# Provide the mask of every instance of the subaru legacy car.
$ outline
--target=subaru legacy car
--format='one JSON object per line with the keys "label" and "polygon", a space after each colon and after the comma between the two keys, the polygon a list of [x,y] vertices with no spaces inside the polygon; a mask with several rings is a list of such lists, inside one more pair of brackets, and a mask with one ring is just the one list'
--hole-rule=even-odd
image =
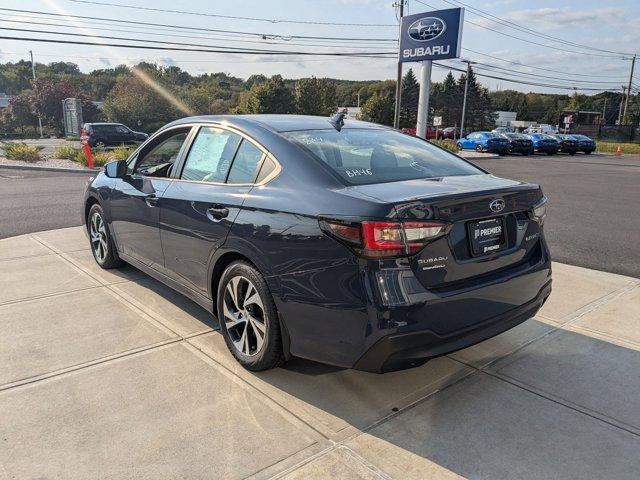
{"label": "subaru legacy car", "polygon": [[472,149],[481,152],[488,152],[502,154],[508,153],[510,144],[508,140],[499,134],[483,131],[481,132],[474,132],[462,138],[458,142],[459,149]]}
{"label": "subaru legacy car", "polygon": [[530,134],[528,136],[532,141],[535,153],[545,153],[548,155],[552,155],[557,153],[559,149],[559,142],[555,138],[550,135],[538,133]]}
{"label": "subaru legacy car", "polygon": [[384,372],[418,365],[431,358],[477,343],[513,327],[536,314],[551,292],[550,256],[543,234],[547,200],[538,185],[499,178],[426,141],[380,125],[344,119],[339,115],[329,118],[286,115],[211,116],[183,118],[160,129],[125,160],[112,162],[88,184],[81,211],[95,260],[105,270],[127,262],[196,301],[219,318],[221,334],[238,363],[253,371],[272,368],[295,356],[339,366],[375,372]]}
{"label": "subaru legacy car", "polygon": [[532,140],[527,137],[526,135],[518,133],[505,133],[500,134],[509,141],[509,153],[519,153],[523,155],[528,155],[534,153],[534,149]]}
{"label": "subaru legacy car", "polygon": [[573,134],[572,137],[578,141],[579,147],[578,151],[582,151],[586,154],[591,154],[596,148],[596,142],[588,136],[579,134]]}
{"label": "subaru legacy car", "polygon": [[147,139],[148,135],[142,132],[137,132],[122,124],[116,123],[85,123],[83,128],[86,133],[88,144],[92,147],[116,146],[124,144],[139,143]]}

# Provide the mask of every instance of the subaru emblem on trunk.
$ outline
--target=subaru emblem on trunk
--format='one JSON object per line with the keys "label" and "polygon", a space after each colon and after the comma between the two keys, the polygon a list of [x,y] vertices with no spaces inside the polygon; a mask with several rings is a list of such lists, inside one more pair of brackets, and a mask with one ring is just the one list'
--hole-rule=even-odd
{"label": "subaru emblem on trunk", "polygon": [[498,213],[502,211],[505,207],[505,202],[503,199],[499,198],[498,199],[494,199],[489,205],[490,210],[496,213]]}

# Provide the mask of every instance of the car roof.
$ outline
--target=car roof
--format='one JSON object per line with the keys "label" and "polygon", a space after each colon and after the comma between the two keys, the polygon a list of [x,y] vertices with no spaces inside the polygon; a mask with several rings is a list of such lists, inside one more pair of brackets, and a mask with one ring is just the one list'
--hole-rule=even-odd
{"label": "car roof", "polygon": [[107,126],[120,125],[124,125],[120,123],[110,122],[88,122],[84,124],[86,125],[99,126]]}
{"label": "car roof", "polygon": [[[172,126],[191,123],[226,123],[235,124],[241,127],[241,124],[266,127],[277,132],[283,132],[301,130],[308,130],[331,129],[333,128],[329,121],[329,117],[286,114],[251,114],[249,115],[209,115],[186,117],[173,122],[166,126]],[[356,128],[379,129],[385,129],[389,128],[382,125],[345,118],[343,129]]]}

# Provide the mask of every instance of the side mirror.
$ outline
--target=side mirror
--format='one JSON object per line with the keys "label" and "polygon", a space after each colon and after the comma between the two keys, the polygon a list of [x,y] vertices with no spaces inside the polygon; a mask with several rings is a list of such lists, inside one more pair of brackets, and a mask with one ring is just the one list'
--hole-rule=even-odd
{"label": "side mirror", "polygon": [[126,175],[127,169],[127,164],[126,160],[117,160],[109,162],[105,166],[105,175],[110,178],[122,178]]}

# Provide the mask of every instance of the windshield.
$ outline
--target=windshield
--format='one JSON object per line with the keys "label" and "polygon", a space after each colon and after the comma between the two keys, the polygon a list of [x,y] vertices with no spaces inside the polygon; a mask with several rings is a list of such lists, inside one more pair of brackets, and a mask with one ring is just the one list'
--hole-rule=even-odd
{"label": "windshield", "polygon": [[345,129],[340,132],[333,130],[315,130],[284,132],[286,137],[306,149],[336,172],[348,184],[367,184],[391,182],[405,180],[451,176],[484,174],[485,173],[460,158],[421,139],[391,130],[365,129]]}

